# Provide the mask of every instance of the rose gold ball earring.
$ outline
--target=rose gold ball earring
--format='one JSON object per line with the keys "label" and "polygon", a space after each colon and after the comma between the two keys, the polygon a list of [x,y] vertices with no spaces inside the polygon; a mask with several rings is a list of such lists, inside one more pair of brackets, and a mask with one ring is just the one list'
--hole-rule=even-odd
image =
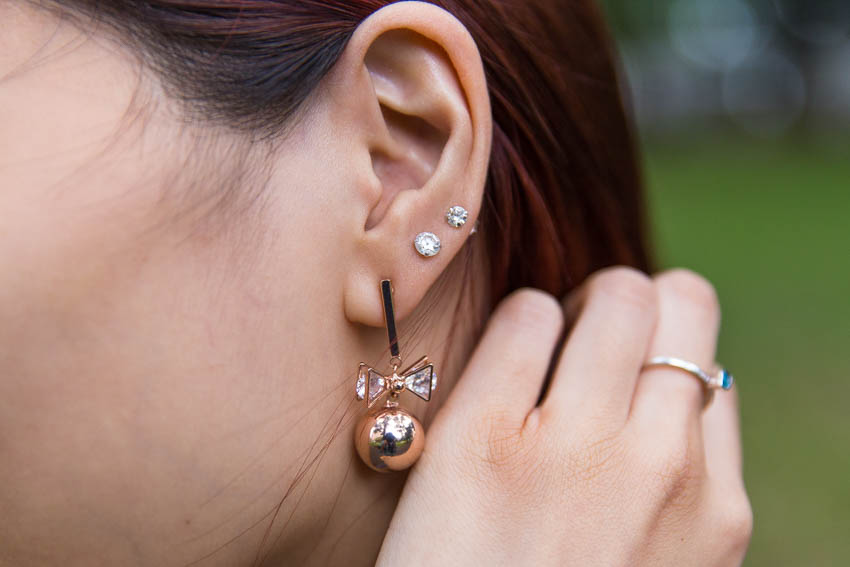
{"label": "rose gold ball earring", "polygon": [[[385,320],[390,347],[392,374],[383,375],[364,363],[360,362],[355,391],[358,400],[367,400],[367,413],[355,427],[354,440],[358,454],[369,467],[380,472],[401,471],[413,465],[421,454],[425,443],[425,430],[417,418],[399,406],[400,393],[407,390],[428,402],[436,386],[437,376],[432,364],[425,355],[401,372],[397,370],[402,365],[395,322],[390,280],[382,280],[380,284]],[[382,400],[386,400],[382,406],[377,405]]]}

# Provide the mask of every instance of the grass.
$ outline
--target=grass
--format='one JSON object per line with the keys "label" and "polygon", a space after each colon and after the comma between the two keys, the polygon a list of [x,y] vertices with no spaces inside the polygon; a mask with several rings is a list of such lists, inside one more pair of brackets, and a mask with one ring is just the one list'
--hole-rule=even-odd
{"label": "grass", "polygon": [[746,484],[754,510],[754,534],[745,566],[841,566],[850,561],[850,286],[850,157],[845,150],[850,144],[800,145],[716,141],[681,146],[650,144],[646,152],[646,167],[656,246],[663,266],[688,266],[705,275],[716,285],[724,311],[718,358],[735,373],[741,398]]}

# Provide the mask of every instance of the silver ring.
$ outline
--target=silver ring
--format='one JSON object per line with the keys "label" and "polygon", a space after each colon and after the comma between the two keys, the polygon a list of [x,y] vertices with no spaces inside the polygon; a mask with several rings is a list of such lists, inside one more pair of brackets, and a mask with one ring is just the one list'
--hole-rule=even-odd
{"label": "silver ring", "polygon": [[732,386],[734,382],[733,375],[720,365],[715,374],[710,374],[702,369],[697,364],[684,360],[672,357],[657,356],[650,359],[644,366],[644,368],[652,366],[669,366],[683,370],[698,378],[710,389],[718,389],[729,390]]}

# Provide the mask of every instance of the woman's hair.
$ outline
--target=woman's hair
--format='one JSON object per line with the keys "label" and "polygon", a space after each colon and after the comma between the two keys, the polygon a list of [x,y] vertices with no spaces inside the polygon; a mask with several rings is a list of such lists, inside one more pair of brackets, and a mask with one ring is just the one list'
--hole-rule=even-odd
{"label": "woman's hair", "polygon": [[[489,89],[493,119],[492,151],[480,220],[488,268],[491,306],[518,287],[532,286],[561,297],[596,269],[617,263],[649,269],[641,181],[632,132],[621,100],[611,43],[600,12],[591,0],[514,0],[434,0],[466,26],[479,47]],[[105,24],[131,44],[147,66],[156,72],[168,93],[194,117],[263,138],[278,136],[310,102],[310,95],[337,60],[358,24],[390,0],[37,0]]]}
{"label": "woman's hair", "polygon": [[[487,277],[490,308],[514,289],[531,286],[562,297],[598,268],[621,263],[648,271],[650,262],[646,239],[642,187],[633,137],[621,99],[611,42],[599,11],[591,0],[433,0],[464,23],[480,50],[491,101],[493,124],[492,149],[480,220],[476,249],[484,253],[489,274],[464,273],[463,286],[473,277]],[[82,16],[117,34],[159,78],[169,96],[179,102],[188,118],[245,133],[252,141],[284,136],[288,126],[310,107],[310,96],[337,60],[358,24],[391,0],[29,0],[77,19]],[[467,268],[474,248],[466,246]]]}

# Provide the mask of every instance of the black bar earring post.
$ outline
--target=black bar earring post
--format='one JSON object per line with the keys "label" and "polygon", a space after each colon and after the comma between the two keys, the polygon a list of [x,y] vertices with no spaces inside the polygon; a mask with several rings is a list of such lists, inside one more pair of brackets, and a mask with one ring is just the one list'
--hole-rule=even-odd
{"label": "black bar earring post", "polygon": [[390,348],[390,353],[392,357],[399,357],[399,347],[394,312],[391,283],[391,280],[381,280],[381,292],[382,296],[385,320]]}

